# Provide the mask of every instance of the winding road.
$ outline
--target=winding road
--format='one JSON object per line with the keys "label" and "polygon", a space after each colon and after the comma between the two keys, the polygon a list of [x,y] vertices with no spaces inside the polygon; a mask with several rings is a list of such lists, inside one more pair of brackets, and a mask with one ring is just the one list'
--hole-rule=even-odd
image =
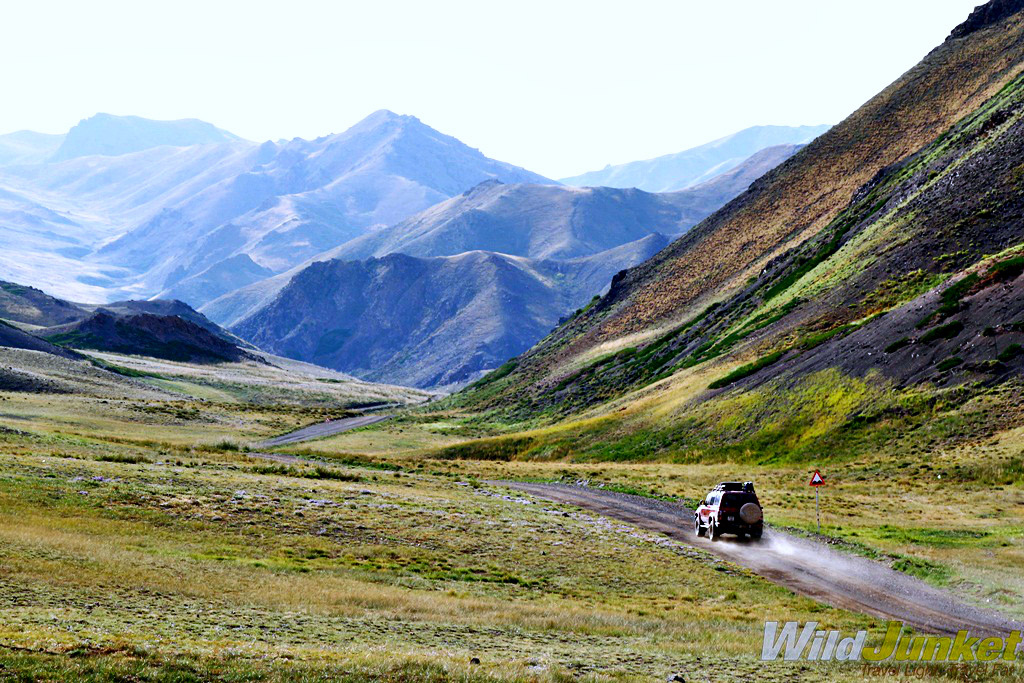
{"label": "winding road", "polygon": [[357,428],[381,422],[394,417],[389,414],[376,414],[374,415],[362,415],[314,424],[292,432],[260,442],[253,444],[252,448],[259,449],[268,448],[310,440],[334,435]]}
{"label": "winding road", "polygon": [[[676,503],[581,486],[507,481],[488,482],[520,491],[537,498],[578,507],[652,531],[658,532],[690,546],[697,547],[748,569],[774,583],[828,605],[867,614],[884,619],[901,621],[923,632],[953,636],[960,629],[969,629],[972,636],[1001,636],[1024,629],[1024,624],[994,611],[979,609],[956,599],[950,594],[872,560],[836,551],[826,544],[768,528],[760,541],[742,540],[727,536],[715,541],[693,534],[693,511]],[[390,414],[360,416],[316,424],[255,444],[253,448],[267,448],[333,435],[389,419]],[[288,463],[305,462],[301,457],[284,454],[249,452],[248,456]]]}
{"label": "winding road", "polygon": [[872,560],[835,551],[826,544],[768,528],[760,541],[743,541],[727,535],[714,542],[695,535],[693,529],[693,511],[679,504],[580,486],[502,481],[494,483],[550,501],[572,505],[649,530],[659,532],[688,545],[706,550],[717,556],[749,569],[772,582],[823,603],[889,620],[902,621],[918,630],[935,634],[952,635],[962,629],[970,630],[972,636],[1004,635],[1012,631],[1024,630],[1024,624],[993,611],[979,609],[957,600],[950,594]]}

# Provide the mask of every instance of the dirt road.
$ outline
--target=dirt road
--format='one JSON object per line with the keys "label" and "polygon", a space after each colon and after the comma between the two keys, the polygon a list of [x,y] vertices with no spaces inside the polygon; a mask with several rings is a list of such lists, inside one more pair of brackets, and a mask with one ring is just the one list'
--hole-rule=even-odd
{"label": "dirt road", "polygon": [[975,635],[999,635],[1024,628],[1024,623],[1014,621],[996,612],[974,608],[921,581],[871,560],[838,552],[821,543],[767,528],[761,541],[743,541],[727,535],[714,542],[695,536],[693,529],[693,511],[681,505],[635,496],[570,485],[525,483],[505,481],[496,483],[551,501],[570,504],[653,531],[661,532],[674,539],[709,552],[749,569],[771,581],[826,604],[908,624],[921,631],[939,634],[953,634],[967,628]]}
{"label": "dirt road", "polygon": [[353,429],[377,423],[392,418],[390,414],[376,414],[374,415],[363,415],[315,424],[286,434],[253,444],[252,447],[257,449],[274,447],[333,435]]}

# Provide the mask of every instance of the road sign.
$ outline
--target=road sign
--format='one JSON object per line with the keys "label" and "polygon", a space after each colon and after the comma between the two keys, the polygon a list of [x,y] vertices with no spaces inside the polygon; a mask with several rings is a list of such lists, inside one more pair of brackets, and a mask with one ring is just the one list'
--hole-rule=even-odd
{"label": "road sign", "polygon": [[820,534],[820,513],[819,490],[825,483],[823,477],[819,471],[815,470],[809,483],[810,487],[814,487],[815,493],[815,504],[816,512],[817,530]]}

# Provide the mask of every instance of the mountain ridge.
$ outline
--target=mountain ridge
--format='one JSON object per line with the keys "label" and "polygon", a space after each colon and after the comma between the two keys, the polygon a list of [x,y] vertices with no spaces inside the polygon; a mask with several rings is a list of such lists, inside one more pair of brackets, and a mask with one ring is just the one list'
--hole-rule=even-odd
{"label": "mountain ridge", "polygon": [[[648,259],[691,226],[740,191],[757,175],[795,152],[797,145],[765,149],[736,169],[704,185],[675,193],[653,194],[634,189],[564,187],[487,181],[387,229],[375,231],[319,256],[314,263],[223,296],[201,309],[241,336],[277,354],[323,364],[367,379],[414,384],[419,387],[459,385],[505,361],[501,354],[519,353],[546,334],[555,324],[605,290],[617,271]],[[364,307],[318,305],[314,299],[318,291],[344,292],[339,301],[367,301]],[[435,305],[419,293],[422,309],[410,308],[402,297],[423,284],[429,285]],[[353,335],[328,354],[318,347],[321,340],[334,339],[342,328]],[[374,289],[372,294],[360,292],[339,280],[347,276]],[[395,338],[393,330],[409,323],[414,326]],[[381,347],[371,361],[367,349],[375,344]],[[403,284],[397,274],[413,279]],[[400,253],[409,259],[390,259]]]}
{"label": "mountain ridge", "polygon": [[691,187],[734,168],[752,155],[764,149],[782,144],[805,144],[828,129],[828,125],[812,126],[753,126],[689,149],[648,159],[607,166],[602,169],[561,179],[562,183],[575,186],[635,187],[650,192],[671,192]]}
{"label": "mountain ridge", "polygon": [[[149,128],[177,122],[153,122],[131,117],[91,117],[64,138],[60,161],[0,167],[0,271],[10,279],[40,286],[70,299],[94,301],[115,298],[186,295],[195,306],[271,272],[282,272],[375,226],[396,222],[491,177],[516,182],[554,182],[528,171],[490,158],[412,117],[381,110],[345,131],[313,140],[255,143],[241,140],[204,123],[198,139],[168,139],[165,131],[150,135]],[[142,122],[144,130],[137,136],[114,135],[131,149],[79,149],[84,130],[107,122],[120,126]],[[232,266],[245,256],[253,263],[231,278]],[[78,156],[98,151],[119,152],[118,156]],[[201,142],[187,147],[168,146],[172,142]],[[188,279],[187,292],[173,289]]]}
{"label": "mountain ridge", "polygon": [[[485,391],[459,399],[477,407],[517,404],[513,411],[522,416],[550,408],[593,404],[697,366],[728,353],[739,338],[761,339],[763,323],[748,321],[757,315],[775,329],[807,308],[795,302],[796,309],[776,309],[764,303],[761,314],[742,308],[776,291],[763,283],[788,258],[791,271],[773,287],[788,287],[814,267],[825,268],[854,223],[883,209],[880,189],[894,173],[930,145],[938,145],[973,116],[984,116],[994,132],[1014,115],[987,110],[1005,93],[1014,94],[1015,80],[1024,69],[1024,13],[1017,11],[990,25],[981,27],[960,38],[951,38],[930,52],[921,62],[847,118],[751,185],[748,190],[644,264],[617,275],[607,294],[594,306],[565,324],[517,360],[517,368]],[[587,367],[595,356],[631,349],[650,364],[631,365],[628,357],[603,365],[600,372],[579,374],[574,368]],[[834,328],[824,319],[816,324],[823,333]],[[742,310],[749,317],[745,326],[735,317]],[[563,398],[551,395],[552,387],[562,387]],[[687,347],[693,358],[677,357]],[[918,183],[929,181],[926,172]]]}

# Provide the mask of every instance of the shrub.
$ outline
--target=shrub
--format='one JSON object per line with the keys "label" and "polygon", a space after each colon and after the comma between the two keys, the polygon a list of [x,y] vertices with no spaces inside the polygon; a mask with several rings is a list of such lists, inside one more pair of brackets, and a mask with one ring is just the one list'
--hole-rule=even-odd
{"label": "shrub", "polygon": [[725,376],[714,381],[709,385],[709,389],[718,389],[729,385],[756,373],[762,369],[771,365],[778,361],[785,353],[785,351],[777,351],[736,369]]}
{"label": "shrub", "polygon": [[1003,282],[1015,279],[1024,271],[1024,256],[1017,256],[994,264],[988,271],[988,276],[998,282]]}
{"label": "shrub", "polygon": [[928,331],[920,337],[920,343],[928,343],[940,339],[951,339],[957,336],[963,331],[964,327],[963,323],[959,321],[955,321],[939,326]]}
{"label": "shrub", "polygon": [[104,454],[97,457],[96,460],[100,461],[127,464],[140,464],[150,462],[147,458],[139,455],[117,454]]}
{"label": "shrub", "polygon": [[941,295],[939,308],[932,314],[927,316],[918,323],[918,330],[924,327],[933,319],[937,317],[940,321],[950,316],[962,309],[962,300],[973,287],[981,280],[977,273],[972,273],[946,288]]}
{"label": "shrub", "polygon": [[888,354],[893,353],[905,347],[911,343],[911,339],[907,337],[904,337],[900,339],[895,341],[887,346],[883,351]]}
{"label": "shrub", "polygon": [[1017,343],[1012,343],[997,355],[998,360],[1004,362],[1009,361],[1024,353],[1024,347]]}
{"label": "shrub", "polygon": [[490,384],[507,376],[515,370],[517,366],[518,362],[514,359],[505,363],[496,369],[483,376],[473,384],[470,388],[479,388]]}
{"label": "shrub", "polygon": [[316,466],[311,469],[285,465],[254,466],[251,471],[258,474],[314,479],[350,482],[358,482],[364,480],[360,476],[320,466]]}
{"label": "shrub", "polygon": [[533,438],[511,437],[498,437],[500,438],[483,439],[452,445],[438,451],[435,457],[442,459],[457,459],[506,461],[514,459],[521,454],[526,452],[535,445]]}
{"label": "shrub", "polygon": [[963,363],[963,359],[959,357],[955,356],[944,360],[937,364],[937,369],[944,372],[960,365]]}
{"label": "shrub", "polygon": [[796,342],[797,347],[803,350],[810,350],[828,341],[836,336],[845,334],[855,327],[852,325],[845,325],[829,330],[810,334]]}

